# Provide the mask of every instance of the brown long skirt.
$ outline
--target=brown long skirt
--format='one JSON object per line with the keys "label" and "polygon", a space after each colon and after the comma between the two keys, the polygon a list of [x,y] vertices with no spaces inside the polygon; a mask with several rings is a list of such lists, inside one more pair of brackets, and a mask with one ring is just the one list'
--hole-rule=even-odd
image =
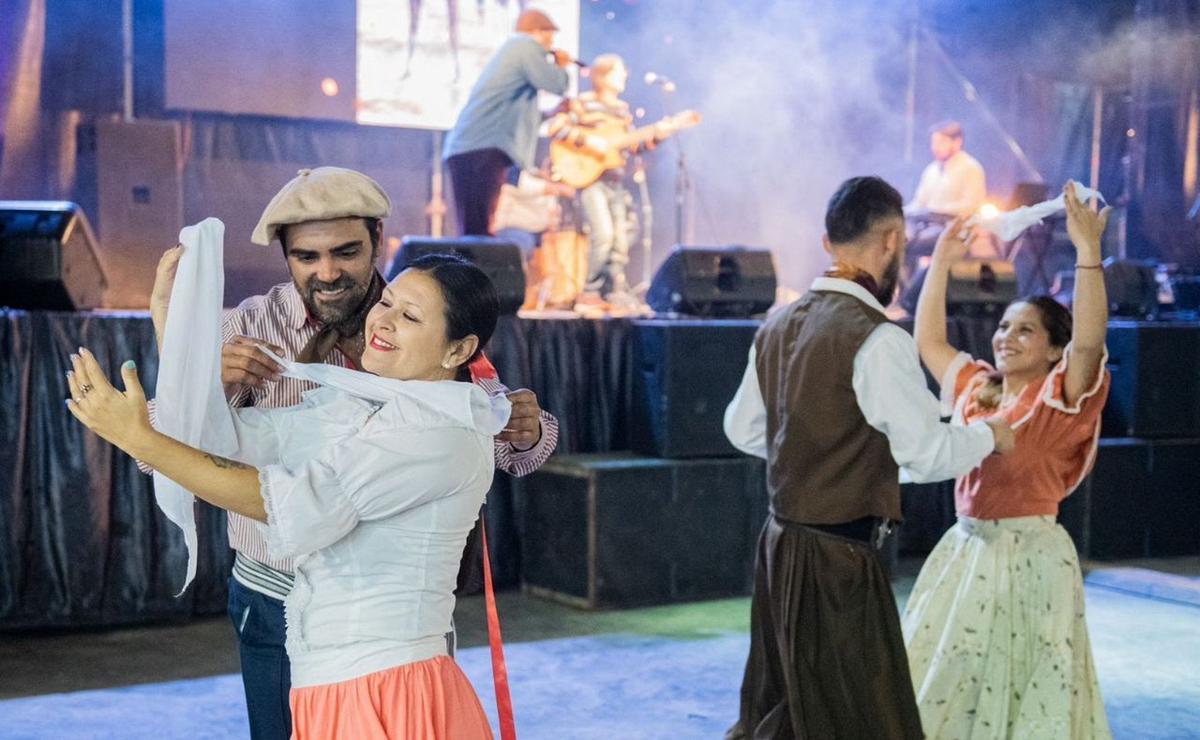
{"label": "brown long skirt", "polygon": [[767,521],[759,540],[752,607],[751,644],[742,686],[739,722],[727,732],[726,739],[808,740],[923,737],[895,601],[887,578],[871,545],[815,530],[771,517]]}

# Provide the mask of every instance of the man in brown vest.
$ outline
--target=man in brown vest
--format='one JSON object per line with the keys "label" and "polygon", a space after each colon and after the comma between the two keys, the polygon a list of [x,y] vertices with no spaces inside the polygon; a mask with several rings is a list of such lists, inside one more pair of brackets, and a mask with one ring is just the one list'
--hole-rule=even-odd
{"label": "man in brown vest", "polygon": [[941,422],[938,403],[927,387],[912,337],[886,319],[883,308],[894,292],[905,243],[901,195],[881,178],[859,177],[846,181],[828,202],[824,246],[835,262],[801,299],[771,316],[756,337],[741,387],[726,413],[725,432],[736,447],[767,460],[770,514],[759,540],[752,607],[751,646],[742,686],[740,717],[726,738],[921,738],[922,734],[894,597],[875,551],[891,523],[900,520],[899,481],[901,468],[915,482],[940,480],[966,473],[990,453],[1012,450],[1012,430],[998,421],[957,428]]}

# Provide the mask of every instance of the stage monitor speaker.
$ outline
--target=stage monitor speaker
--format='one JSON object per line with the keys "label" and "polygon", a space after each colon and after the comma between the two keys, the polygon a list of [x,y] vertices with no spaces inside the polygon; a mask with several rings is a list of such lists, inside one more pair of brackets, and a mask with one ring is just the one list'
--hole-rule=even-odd
{"label": "stage monitor speaker", "polygon": [[0,201],[0,305],[16,308],[52,310],[81,310],[99,307],[102,303],[106,286],[105,274],[97,255],[95,238],[85,215],[76,204],[68,202],[32,201]]}
{"label": "stage monitor speaker", "polygon": [[751,592],[757,536],[767,515],[764,461],[748,457],[681,461],[645,458],[627,453],[557,456],[523,480],[523,529],[521,557],[524,586],[529,592],[585,608],[618,608],[745,595]]}
{"label": "stage monitor speaker", "polygon": [[492,280],[499,298],[501,315],[515,314],[525,300],[525,276],[522,252],[518,246],[501,238],[472,236],[443,238],[417,236],[405,236],[400,248],[387,268],[385,276],[389,281],[397,275],[411,262],[421,256],[431,254],[453,254],[458,255],[478,266]]}
{"label": "stage monitor speaker", "polygon": [[148,306],[158,262],[164,250],[176,244],[183,224],[183,206],[179,125],[172,121],[140,121],[134,122],[102,121],[95,124],[98,227],[102,242],[101,257],[109,278],[109,288],[105,297],[105,306],[115,308],[144,308]]}
{"label": "stage monitor speaker", "polygon": [[716,247],[692,247],[676,246],[654,276],[646,298],[648,304],[657,312],[709,318],[745,318],[764,313],[775,303],[777,282],[772,256],[767,249],[740,246]]}
{"label": "stage monitor speaker", "polygon": [[1173,299],[1172,311],[1178,313],[1200,314],[1200,274],[1186,274],[1181,273],[1170,276],[1169,283]]}
{"label": "stage monitor speaker", "polygon": [[1200,437],[1200,324],[1193,322],[1149,322],[1111,321],[1107,329],[1108,367],[1112,378],[1109,396],[1103,415],[1102,434],[1108,437]]}
{"label": "stage monitor speaker", "polygon": [[1012,264],[1005,261],[968,259],[954,263],[950,268],[946,297],[948,315],[999,316],[1007,305],[1019,296],[1016,274]]}
{"label": "stage monitor speaker", "polygon": [[1109,258],[1104,261],[1104,281],[1109,304],[1110,316],[1142,319],[1154,316],[1158,310],[1158,286],[1156,277],[1157,265],[1154,261],[1134,260],[1124,260]]}
{"label": "stage monitor speaker", "polygon": [[657,320],[634,321],[633,338],[633,407],[630,414],[631,449],[651,456],[669,458],[728,456],[739,454],[726,438],[723,427],[724,412],[739,386],[759,323],[750,320],[701,321]]}
{"label": "stage monitor speaker", "polygon": [[1200,479],[1200,439],[1179,440],[1105,439],[1100,442],[1094,469],[1080,487],[1060,505],[1059,521],[1072,537],[1082,556],[1097,559],[1117,559],[1200,555],[1200,497],[1195,495],[1195,481]]}

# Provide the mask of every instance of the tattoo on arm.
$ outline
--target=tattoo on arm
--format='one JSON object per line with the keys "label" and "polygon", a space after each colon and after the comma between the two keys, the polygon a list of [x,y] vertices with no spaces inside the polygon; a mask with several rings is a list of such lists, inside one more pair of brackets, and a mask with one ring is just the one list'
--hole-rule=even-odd
{"label": "tattoo on arm", "polygon": [[251,466],[235,461],[207,453],[204,455],[217,467],[223,469],[237,469],[241,470],[250,469]]}

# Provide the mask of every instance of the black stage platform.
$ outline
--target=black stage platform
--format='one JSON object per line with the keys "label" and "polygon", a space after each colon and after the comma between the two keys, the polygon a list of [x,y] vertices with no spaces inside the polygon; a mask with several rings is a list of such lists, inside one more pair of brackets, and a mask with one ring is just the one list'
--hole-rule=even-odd
{"label": "black stage platform", "polygon": [[[197,579],[181,599],[174,596],[184,572],[185,552],[178,530],[161,516],[154,505],[150,479],[137,471],[132,461],[85,431],[65,410],[67,356],[82,344],[90,348],[112,375],[126,359],[135,360],[148,392],[152,394],[158,365],[151,324],[145,313],[80,313],[36,312],[0,309],[0,564],[0,628],[115,624],[223,611],[231,555],[226,544],[222,513],[203,505],[199,520],[201,549]],[[624,319],[530,318],[503,317],[488,352],[506,385],[534,389],[542,405],[561,420],[559,454],[596,453],[637,449],[637,392],[635,351],[640,321]],[[487,516],[497,583],[510,587],[520,582],[522,484],[499,474],[489,500]],[[954,519],[949,483],[906,491],[901,549],[910,552],[926,552]],[[987,319],[951,318],[950,341],[987,358],[993,325]],[[745,360],[733,355],[721,373],[740,372]],[[724,402],[703,412],[718,425]],[[478,579],[467,569],[468,588]]]}

